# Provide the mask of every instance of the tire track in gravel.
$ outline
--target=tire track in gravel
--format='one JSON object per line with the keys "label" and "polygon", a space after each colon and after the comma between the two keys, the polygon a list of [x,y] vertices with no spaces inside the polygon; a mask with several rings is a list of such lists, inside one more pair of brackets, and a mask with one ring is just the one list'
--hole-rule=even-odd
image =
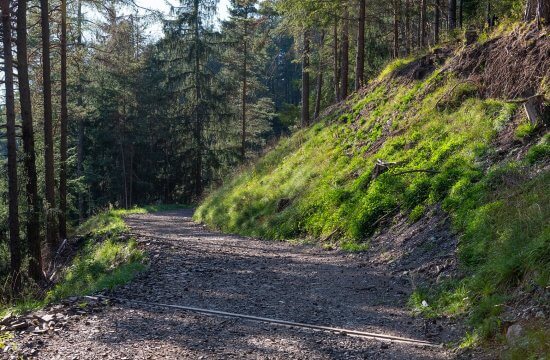
{"label": "tire track in gravel", "polygon": [[[256,240],[213,232],[192,221],[192,210],[180,210],[162,213],[133,215],[126,220],[137,240],[150,256],[151,267],[130,283],[117,289],[112,296],[148,302],[189,306],[311,324],[343,328],[439,342],[450,340],[445,327],[412,317],[405,305],[412,288],[408,278],[392,276],[382,268],[370,265],[364,256],[347,254],[336,251],[325,251],[317,247]],[[244,359],[450,359],[453,355],[444,349],[385,342],[328,333],[205,315],[129,303],[117,303],[102,312],[77,323],[65,332],[47,338],[38,357],[46,359]]]}

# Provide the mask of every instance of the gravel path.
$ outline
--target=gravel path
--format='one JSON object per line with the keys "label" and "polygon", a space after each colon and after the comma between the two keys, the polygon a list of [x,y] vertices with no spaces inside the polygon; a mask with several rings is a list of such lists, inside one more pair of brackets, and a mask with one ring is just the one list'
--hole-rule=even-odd
{"label": "gravel path", "polygon": [[[263,241],[219,234],[193,222],[191,209],[131,216],[127,221],[138,241],[151,257],[150,269],[137,277],[133,282],[116,290],[113,296],[149,302],[189,306],[313,324],[394,335],[439,343],[449,340],[448,325],[413,318],[405,306],[412,286],[406,276],[400,277],[370,263],[367,256],[328,251],[315,247]],[[212,316],[123,302],[118,303],[71,325],[68,330],[45,339],[38,357],[45,359],[301,359],[448,359],[454,356],[443,349],[384,342],[328,333]]]}

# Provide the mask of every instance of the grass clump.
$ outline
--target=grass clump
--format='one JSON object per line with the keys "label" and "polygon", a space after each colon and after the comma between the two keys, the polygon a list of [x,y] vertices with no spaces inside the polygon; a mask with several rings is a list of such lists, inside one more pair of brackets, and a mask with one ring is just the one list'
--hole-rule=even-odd
{"label": "grass clump", "polygon": [[550,135],[546,135],[541,141],[540,143],[535,145],[530,148],[526,156],[527,161],[531,164],[534,164],[550,160]]}
{"label": "grass clump", "polygon": [[[339,246],[349,248],[348,244],[367,244],[370,236],[388,219],[399,212],[410,213],[412,221],[419,219],[425,208],[447,198],[450,192],[458,186],[467,187],[481,177],[481,170],[477,168],[476,160],[487,148],[502,122],[510,118],[514,110],[505,103],[490,99],[467,98],[457,109],[437,109],[435,105],[441,97],[455,87],[457,81],[435,72],[432,76],[409,85],[400,85],[397,81],[376,86],[361,99],[352,100],[360,106],[349,106],[350,112],[345,114],[346,121],[327,121],[312,128],[302,130],[290,138],[285,139],[254,166],[209,195],[197,210],[194,218],[225,231],[264,238],[286,240],[301,237],[323,238],[338,232],[341,242]],[[373,179],[373,172],[377,159],[395,163],[391,170]]]}
{"label": "grass clump", "polygon": [[520,124],[519,124],[517,128],[516,127],[515,135],[518,139],[522,139],[530,136],[537,130],[537,126],[532,124],[531,122],[524,122]]}
{"label": "grass clump", "polygon": [[74,259],[72,264],[65,273],[62,280],[48,293],[46,301],[52,301],[76,295],[83,295],[92,294],[104,290],[110,290],[119,285],[126,283],[132,279],[136,273],[142,271],[145,267],[144,263],[145,257],[142,251],[138,249],[135,240],[124,241],[120,241],[116,239],[110,238],[99,243],[93,242],[87,243],[78,256]]}
{"label": "grass clump", "polygon": [[[519,287],[528,292],[538,288],[547,288],[550,284],[550,229],[548,225],[550,196],[547,190],[550,179],[550,173],[542,173],[531,179],[526,177],[527,170],[522,163],[510,163],[490,170],[484,178],[472,187],[455,189],[446,205],[453,214],[456,226],[462,234],[459,250],[459,255],[463,269],[467,275],[463,279],[431,289],[417,290],[411,299],[412,308],[427,316],[445,316],[468,315],[468,320],[475,330],[471,335],[480,340],[494,338],[503,331],[500,316],[507,302],[512,300],[512,290]],[[420,306],[422,299],[431,304],[428,308]]]}
{"label": "grass clump", "polygon": [[550,330],[542,326],[533,326],[526,330],[526,334],[515,344],[511,348],[509,352],[505,354],[504,359],[511,360],[530,360],[547,359],[547,357],[550,353],[550,342],[547,340],[550,339]]}
{"label": "grass clump", "polygon": [[124,235],[129,230],[123,219],[127,215],[179,209],[186,207],[179,205],[155,205],[142,208],[135,208],[127,210],[115,209],[109,209],[90,218],[79,227],[76,232],[85,239],[84,245],[79,249],[70,266],[65,269],[57,284],[42,297],[37,299],[36,293],[30,293],[25,296],[17,304],[5,304],[0,307],[0,316],[7,313],[23,313],[40,308],[52,302],[71,296],[89,295],[104,290],[110,290],[131,280],[139,272],[146,268],[146,255],[138,248],[135,240]]}

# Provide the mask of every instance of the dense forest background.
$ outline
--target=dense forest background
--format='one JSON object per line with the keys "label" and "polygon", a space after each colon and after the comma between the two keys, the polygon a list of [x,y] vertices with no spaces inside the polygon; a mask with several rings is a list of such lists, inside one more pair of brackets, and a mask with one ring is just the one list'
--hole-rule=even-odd
{"label": "dense forest background", "polygon": [[[549,8],[545,1],[493,0],[370,0],[303,0],[231,0],[229,19],[216,21],[217,0],[181,0],[173,5],[169,16],[145,11],[129,0],[113,1],[82,0],[2,1],[2,26],[5,98],[0,131],[0,273],[20,279],[21,270],[40,282],[54,253],[71,228],[96,211],[112,206],[129,208],[143,203],[196,203],[208,188],[214,187],[283,136],[314,122],[323,110],[357,91],[392,58],[411,56],[443,42],[451,42],[468,29],[481,31],[501,23],[521,19],[542,21]],[[164,33],[158,39],[144,36],[150,23],[161,21]]]}

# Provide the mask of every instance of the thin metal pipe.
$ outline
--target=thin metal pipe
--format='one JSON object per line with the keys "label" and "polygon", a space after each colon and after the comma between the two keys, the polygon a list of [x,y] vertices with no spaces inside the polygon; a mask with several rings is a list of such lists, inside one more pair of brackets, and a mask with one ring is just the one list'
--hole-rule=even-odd
{"label": "thin metal pipe", "polygon": [[125,302],[148,306],[169,308],[179,310],[217,316],[243,319],[252,321],[279,325],[307,329],[316,330],[370,339],[422,346],[431,347],[442,347],[442,345],[433,343],[427,341],[390,335],[366,332],[340,328],[301,323],[276,319],[255,316],[214,310],[187,306],[165,304],[159,303],[152,303],[136,300],[125,299],[105,296],[98,296],[94,297],[86,297],[92,299],[102,298],[119,302]]}

